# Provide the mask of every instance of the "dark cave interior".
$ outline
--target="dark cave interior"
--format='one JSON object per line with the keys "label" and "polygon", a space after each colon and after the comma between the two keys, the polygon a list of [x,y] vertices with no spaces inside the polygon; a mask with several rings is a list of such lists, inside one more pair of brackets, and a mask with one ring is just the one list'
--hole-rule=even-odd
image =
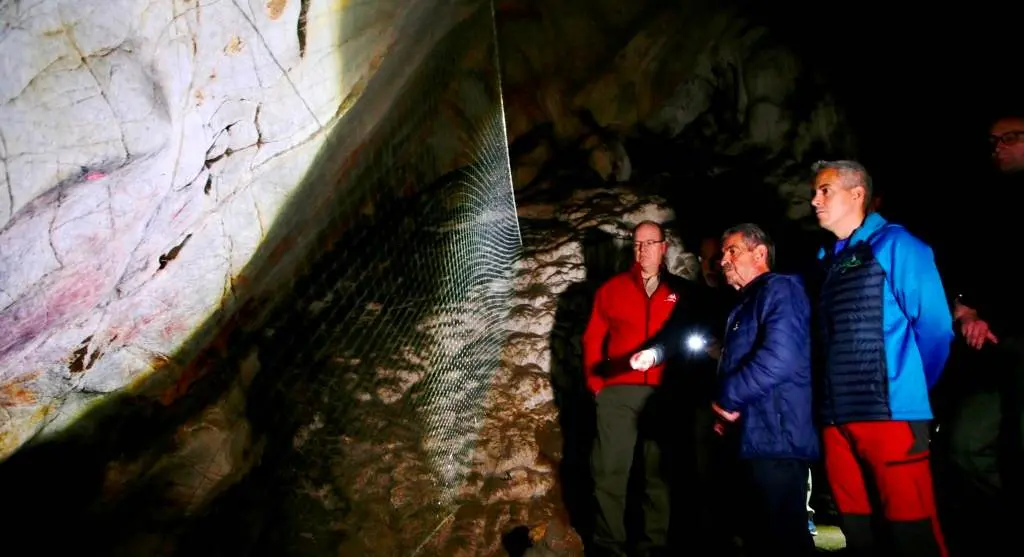
{"label": "dark cave interior", "polygon": [[1021,113],[1019,86],[1020,28],[1006,6],[987,1],[954,8],[900,8],[880,2],[836,2],[825,5],[797,0],[789,8],[750,6],[800,52],[801,57],[827,80],[830,90],[847,112],[847,123],[856,138],[859,159],[873,174],[876,194],[883,199],[882,211],[891,219],[903,223],[929,241],[948,225],[949,213],[974,194],[970,185],[984,181],[991,171],[989,160],[988,128],[997,117]]}
{"label": "dark cave interior", "polygon": [[[827,5],[799,0],[777,4],[747,3],[747,13],[779,34],[815,72],[846,112],[846,125],[856,141],[857,153],[844,155],[861,161],[873,175],[876,198],[881,197],[883,215],[906,226],[927,241],[939,240],[962,249],[960,237],[948,235],[950,221],[965,204],[984,207],[986,190],[972,188],[992,175],[988,129],[996,118],[1022,113],[1019,85],[1020,30],[1006,6],[985,2],[957,9],[897,9],[880,2],[834,2]],[[687,147],[641,136],[632,139],[634,148],[629,150],[639,174],[660,171],[715,186],[688,188],[679,219],[689,223],[685,236],[691,239],[714,234],[735,222],[758,221],[792,249],[779,255],[782,269],[801,269],[822,239],[780,221],[781,205],[758,188],[757,161],[722,161],[723,154]],[[706,168],[725,167],[727,171],[709,177]]]}

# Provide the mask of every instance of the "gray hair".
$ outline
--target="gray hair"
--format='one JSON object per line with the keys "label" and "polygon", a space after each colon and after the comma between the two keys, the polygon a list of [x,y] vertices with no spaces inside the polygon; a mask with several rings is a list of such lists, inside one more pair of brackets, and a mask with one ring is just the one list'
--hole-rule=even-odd
{"label": "gray hair", "polygon": [[863,207],[866,211],[870,208],[873,195],[873,181],[866,168],[861,163],[852,160],[822,161],[815,162],[812,166],[812,171],[817,174],[825,170],[835,170],[844,181],[847,189],[858,186],[862,187],[865,191],[865,197]]}
{"label": "gray hair", "polygon": [[775,265],[775,246],[773,241],[767,233],[759,226],[753,223],[743,223],[729,228],[722,234],[721,241],[723,245],[727,238],[735,234],[740,234],[746,247],[752,250],[759,246],[765,246],[767,250],[767,263],[769,269],[773,269]]}

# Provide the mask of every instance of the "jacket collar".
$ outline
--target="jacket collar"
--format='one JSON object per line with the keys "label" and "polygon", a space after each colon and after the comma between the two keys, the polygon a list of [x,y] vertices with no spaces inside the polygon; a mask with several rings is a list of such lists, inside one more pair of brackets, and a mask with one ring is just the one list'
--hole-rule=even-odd
{"label": "jacket collar", "polygon": [[745,296],[754,291],[767,280],[768,276],[774,274],[771,270],[756,277],[738,291],[741,296]]}
{"label": "jacket collar", "polygon": [[[638,286],[643,291],[645,291],[644,283],[642,275],[642,268],[638,262],[635,261],[630,271],[634,284]],[[665,277],[666,273],[666,268],[664,264],[659,267],[658,274],[659,288]]]}
{"label": "jacket collar", "polygon": [[[887,224],[887,220],[875,211],[867,215],[859,227],[851,234],[846,245],[847,248],[861,242],[865,241],[881,228]],[[819,249],[817,256],[819,260],[825,259],[827,256],[831,255],[836,241],[832,241],[828,246],[824,246]]]}

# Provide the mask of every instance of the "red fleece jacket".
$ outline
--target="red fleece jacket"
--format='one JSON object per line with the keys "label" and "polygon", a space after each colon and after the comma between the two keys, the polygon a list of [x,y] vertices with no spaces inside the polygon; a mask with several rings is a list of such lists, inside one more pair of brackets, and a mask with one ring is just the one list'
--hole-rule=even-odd
{"label": "red fleece jacket", "polygon": [[588,387],[595,395],[606,385],[660,385],[664,365],[658,365],[646,371],[635,371],[629,367],[629,358],[662,328],[672,313],[679,298],[679,293],[673,290],[665,279],[668,272],[662,271],[658,287],[650,297],[646,296],[639,265],[635,264],[631,270],[614,276],[599,288],[595,296],[592,313],[583,337],[583,349],[584,369]]}

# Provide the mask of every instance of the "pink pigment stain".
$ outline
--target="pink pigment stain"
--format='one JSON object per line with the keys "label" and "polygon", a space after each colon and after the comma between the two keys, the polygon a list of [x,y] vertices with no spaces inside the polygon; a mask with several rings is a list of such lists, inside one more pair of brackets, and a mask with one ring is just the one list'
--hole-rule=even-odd
{"label": "pink pigment stain", "polygon": [[63,277],[47,288],[46,293],[38,291],[20,300],[13,309],[0,314],[0,363],[9,355],[52,327],[61,325],[95,307],[108,287],[102,273],[81,273]]}
{"label": "pink pigment stain", "polygon": [[86,174],[84,179],[87,181],[94,181],[102,179],[106,177],[105,173],[98,171],[91,171]]}
{"label": "pink pigment stain", "polygon": [[161,329],[162,336],[162,340],[169,341],[173,341],[182,337],[190,331],[189,327],[185,323],[171,320]]}

